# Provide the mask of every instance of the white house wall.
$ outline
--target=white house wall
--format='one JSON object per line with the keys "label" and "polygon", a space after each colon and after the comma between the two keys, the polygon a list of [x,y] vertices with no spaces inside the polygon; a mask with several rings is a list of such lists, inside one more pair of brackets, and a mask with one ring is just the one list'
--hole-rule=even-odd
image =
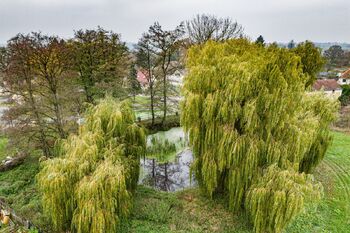
{"label": "white house wall", "polygon": [[339,78],[337,82],[339,83],[337,84],[344,85],[350,85],[350,79],[345,79]]}

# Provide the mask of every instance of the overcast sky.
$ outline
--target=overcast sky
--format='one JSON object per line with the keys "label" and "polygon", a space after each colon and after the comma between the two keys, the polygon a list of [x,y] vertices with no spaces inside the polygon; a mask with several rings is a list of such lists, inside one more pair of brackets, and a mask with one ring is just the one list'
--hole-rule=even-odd
{"label": "overcast sky", "polygon": [[350,0],[0,0],[0,43],[4,43],[19,32],[27,33],[31,31],[41,31],[47,34],[54,34],[66,38],[71,37],[75,29],[95,28],[99,25],[106,29],[122,34],[122,40],[130,42],[136,42],[144,31],[155,21],[159,21],[165,28],[170,29],[174,27],[182,21],[191,18],[198,13],[205,13],[214,14],[221,17],[230,17],[244,26],[245,32],[250,38],[255,39],[258,35],[262,34],[267,42],[287,42],[292,39],[299,41],[308,39],[319,42],[350,42]]}

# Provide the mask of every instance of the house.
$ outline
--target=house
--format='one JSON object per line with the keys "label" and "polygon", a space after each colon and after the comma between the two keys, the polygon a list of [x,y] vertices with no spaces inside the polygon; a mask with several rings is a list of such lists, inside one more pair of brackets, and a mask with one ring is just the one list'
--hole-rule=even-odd
{"label": "house", "polygon": [[185,75],[185,71],[183,70],[176,70],[173,74],[168,77],[168,79],[172,85],[177,86],[181,86],[183,82],[183,79]]}
{"label": "house", "polygon": [[142,69],[141,71],[141,69],[137,71],[137,80],[141,85],[143,88],[147,85],[148,85],[149,80],[148,76],[149,76],[147,71]]}
{"label": "house", "polygon": [[342,91],[342,89],[340,85],[337,81],[336,79],[319,79],[317,80],[316,80],[312,87],[312,90],[316,92],[323,92],[328,96],[332,98],[337,98],[341,95]]}
{"label": "house", "polygon": [[350,68],[348,69],[342,73],[340,75],[338,80],[338,84],[342,85],[346,85],[344,84],[349,85],[350,83]]}
{"label": "house", "polygon": [[[183,79],[183,78],[185,74],[184,70],[175,70],[170,76],[169,74],[167,78],[170,83],[171,84],[175,86],[181,86]],[[143,69],[139,69],[137,72],[137,76],[136,78],[139,83],[140,83],[142,88],[147,88],[148,85],[150,80],[149,79],[149,73],[147,70]],[[154,80],[155,82],[158,80]]]}

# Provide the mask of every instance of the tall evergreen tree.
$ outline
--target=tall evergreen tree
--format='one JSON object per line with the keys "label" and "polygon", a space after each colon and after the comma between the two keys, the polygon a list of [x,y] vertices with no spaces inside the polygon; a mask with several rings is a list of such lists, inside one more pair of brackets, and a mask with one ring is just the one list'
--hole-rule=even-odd
{"label": "tall evergreen tree", "polygon": [[320,186],[312,182],[311,173],[313,169],[322,159],[330,140],[328,127],[336,111],[336,103],[330,101],[325,97],[305,93],[305,80],[299,57],[289,50],[276,48],[265,48],[241,39],[220,43],[210,42],[205,45],[191,48],[188,54],[188,74],[185,78],[181,121],[189,136],[195,159],[192,168],[201,187],[210,197],[219,193],[227,193],[230,209],[236,210],[242,207],[250,214],[256,232],[279,232],[302,210],[304,201],[320,198]]}
{"label": "tall evergreen tree", "polygon": [[296,44],[295,44],[294,40],[292,40],[288,43],[287,47],[288,49],[292,49],[295,48]]}
{"label": "tall evergreen tree", "polygon": [[136,64],[132,64],[130,68],[130,72],[128,78],[128,85],[130,89],[131,94],[132,94],[134,99],[135,99],[137,94],[141,91],[141,87],[140,83],[137,79],[137,75]]}
{"label": "tall evergreen tree", "polygon": [[262,35],[261,35],[256,39],[255,43],[260,45],[265,46],[265,41]]}

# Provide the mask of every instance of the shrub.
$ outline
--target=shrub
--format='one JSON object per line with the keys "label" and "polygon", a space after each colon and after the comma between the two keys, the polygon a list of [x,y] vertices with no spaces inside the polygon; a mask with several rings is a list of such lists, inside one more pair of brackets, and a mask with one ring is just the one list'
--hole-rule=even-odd
{"label": "shrub", "polygon": [[350,85],[342,85],[342,92],[340,98],[339,96],[339,100],[342,106],[345,106],[349,104],[350,98]]}
{"label": "shrub", "polygon": [[43,196],[43,205],[45,213],[51,217],[54,227],[58,230],[82,233],[113,232],[117,231],[120,221],[128,215],[131,204],[132,192],[136,187],[139,174],[139,159],[145,152],[146,141],[144,131],[134,123],[134,115],[129,102],[118,103],[108,98],[88,111],[85,118],[85,122],[79,130],[78,135],[70,135],[68,139],[62,142],[61,149],[61,156],[44,162],[41,170],[37,177],[39,188]]}

